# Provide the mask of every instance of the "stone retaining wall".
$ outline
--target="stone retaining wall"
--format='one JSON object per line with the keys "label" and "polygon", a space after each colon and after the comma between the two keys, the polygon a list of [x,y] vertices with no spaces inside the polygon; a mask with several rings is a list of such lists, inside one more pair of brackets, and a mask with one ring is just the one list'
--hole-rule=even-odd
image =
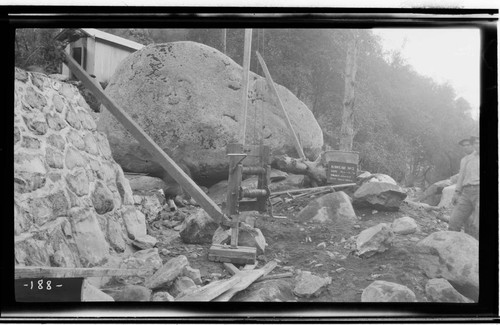
{"label": "stone retaining wall", "polygon": [[103,133],[98,132],[89,107],[74,85],[53,79],[41,73],[31,73],[15,68],[14,120],[14,194],[15,250],[16,264],[30,266],[89,267],[105,264],[111,256],[126,251],[131,238],[146,235],[145,216],[135,209],[132,192],[120,166],[113,160],[107,138]]}

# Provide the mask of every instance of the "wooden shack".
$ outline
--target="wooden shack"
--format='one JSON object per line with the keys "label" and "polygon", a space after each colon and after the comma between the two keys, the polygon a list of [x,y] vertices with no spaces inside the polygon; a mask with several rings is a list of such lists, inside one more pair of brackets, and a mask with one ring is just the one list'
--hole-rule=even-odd
{"label": "wooden shack", "polygon": [[[65,51],[75,59],[84,69],[89,74],[95,76],[99,82],[108,82],[120,62],[132,53],[144,47],[142,44],[122,38],[118,36],[95,29],[89,28],[82,28],[77,30],[83,37],[75,41],[68,44]],[[62,68],[62,74],[74,79],[74,77],[70,70],[63,63]],[[61,32],[58,37],[63,38],[69,32],[74,33],[74,30],[65,29]]]}

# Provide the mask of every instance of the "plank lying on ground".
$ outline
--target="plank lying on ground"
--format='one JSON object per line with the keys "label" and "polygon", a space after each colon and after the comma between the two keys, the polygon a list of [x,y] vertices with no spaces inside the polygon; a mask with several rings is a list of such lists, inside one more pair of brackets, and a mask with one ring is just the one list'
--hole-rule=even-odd
{"label": "plank lying on ground", "polygon": [[15,279],[24,278],[42,278],[46,277],[59,278],[96,277],[119,276],[131,276],[140,275],[148,272],[148,270],[140,269],[126,269],[104,268],[73,268],[51,267],[20,266],[19,266],[15,267]]}
{"label": "plank lying on ground", "polygon": [[264,276],[256,280],[255,282],[260,282],[268,280],[272,280],[277,279],[291,277],[293,276],[293,273],[291,272],[285,272],[287,273],[276,274]]}
{"label": "plank lying on ground", "polygon": [[223,263],[224,266],[228,272],[232,275],[233,275],[239,272],[238,268],[231,263],[225,263],[227,262]]}
{"label": "plank lying on ground", "polygon": [[247,288],[259,278],[268,274],[277,266],[277,261],[272,261],[268,263],[262,268],[254,270],[244,271],[243,270],[233,276],[232,278],[239,278],[241,281],[230,289],[214,299],[213,301],[228,301],[237,293]]}
{"label": "plank lying on ground", "polygon": [[346,184],[333,185],[310,188],[297,189],[284,191],[276,192],[271,193],[270,196],[271,197],[284,194],[296,193],[308,191],[322,190],[325,189],[333,189],[347,187],[351,187],[356,185],[356,183],[348,183]]}
{"label": "plank lying on ground", "polygon": [[192,291],[187,294],[175,299],[175,301],[210,301],[224,293],[229,290],[242,281],[241,277],[234,276],[229,279],[215,281],[203,287],[196,289]]}

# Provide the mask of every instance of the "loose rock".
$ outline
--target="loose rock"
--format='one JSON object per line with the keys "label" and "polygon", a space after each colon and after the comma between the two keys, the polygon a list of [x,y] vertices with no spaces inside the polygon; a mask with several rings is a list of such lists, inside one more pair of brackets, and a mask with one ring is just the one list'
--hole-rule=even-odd
{"label": "loose rock", "polygon": [[205,211],[201,209],[197,209],[194,213],[189,216],[184,222],[184,228],[180,232],[180,236],[183,242],[189,244],[208,244],[212,243],[212,238],[215,231],[219,226]]}
{"label": "loose rock", "polygon": [[461,303],[473,303],[473,300],[469,299],[461,294],[445,279],[438,278],[436,279],[432,279],[428,281],[425,287],[425,291],[427,295],[431,298],[431,301],[436,302]]}
{"label": "loose rock", "polygon": [[193,287],[196,287],[196,285],[192,279],[188,277],[183,276],[179,276],[174,282],[172,286],[171,286],[169,290],[171,294],[175,297],[183,293],[187,290]]}
{"label": "loose rock", "polygon": [[253,283],[249,288],[239,293],[232,298],[231,301],[248,302],[273,302],[278,301],[287,302],[296,301],[292,291],[292,285],[289,281],[282,279],[276,280],[271,280]]}
{"label": "loose rock", "polygon": [[157,244],[158,240],[155,238],[149,235],[145,235],[140,237],[139,237],[132,241],[132,244],[140,249],[148,249],[152,248]]}
{"label": "loose rock", "polygon": [[114,299],[109,295],[88,283],[85,279],[82,285],[81,301],[83,302],[87,302],[92,301],[92,302],[99,301],[114,301]]}
{"label": "loose rock", "polygon": [[389,224],[382,223],[377,225],[370,228],[366,229],[359,234],[356,240],[357,255],[365,257],[369,257],[373,255],[378,252],[384,252],[391,246],[393,238],[393,233]]}
{"label": "loose rock", "polygon": [[419,264],[429,278],[444,278],[450,282],[461,294],[476,301],[479,294],[479,256],[478,241],[470,235],[464,233],[451,231],[441,231],[433,233],[418,243],[417,242]]}
{"label": "loose rock", "polygon": [[117,289],[110,289],[104,291],[108,294],[116,301],[150,301],[151,297],[151,290],[143,286],[135,285],[126,285],[128,286],[121,287]]}
{"label": "loose rock", "polygon": [[167,287],[181,274],[183,270],[189,263],[185,255],[181,255],[171,259],[166,263],[157,271],[149,278],[145,281],[145,286],[151,289],[158,289],[162,287]]}
{"label": "loose rock", "polygon": [[341,191],[328,194],[322,196],[309,203],[302,211],[300,211],[297,217],[299,221],[304,222],[309,222],[307,221],[322,223],[334,223],[340,227],[338,228],[343,228],[350,229],[358,220],[351,204],[351,200],[347,194]]}
{"label": "loose rock", "polygon": [[401,235],[406,235],[411,234],[417,231],[418,227],[418,226],[414,219],[410,217],[407,216],[396,219],[391,226],[394,233]]}
{"label": "loose rock", "polygon": [[410,289],[403,285],[395,283],[384,281],[377,280],[364,289],[361,298],[361,302],[416,302],[416,297],[414,293]]}
{"label": "loose rock", "polygon": [[331,283],[331,277],[322,278],[318,276],[314,275],[307,271],[303,271],[296,279],[296,284],[293,290],[294,294],[299,297],[305,297],[318,296],[321,292],[322,289]]}
{"label": "loose rock", "polygon": [[154,301],[173,301],[175,300],[174,297],[167,292],[165,291],[162,291],[154,293],[151,300]]}
{"label": "loose rock", "polygon": [[407,194],[397,185],[385,182],[366,182],[358,188],[354,194],[354,199],[353,204],[362,207],[372,207],[381,210],[394,211],[398,210],[403,200],[406,198]]}

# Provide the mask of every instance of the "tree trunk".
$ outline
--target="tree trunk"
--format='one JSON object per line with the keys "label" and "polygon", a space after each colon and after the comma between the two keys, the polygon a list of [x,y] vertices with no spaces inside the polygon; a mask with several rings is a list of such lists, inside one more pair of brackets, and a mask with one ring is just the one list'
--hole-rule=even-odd
{"label": "tree trunk", "polygon": [[342,122],[340,134],[340,145],[339,149],[342,151],[352,151],[354,132],[353,126],[354,118],[355,86],[355,80],[357,68],[358,36],[353,33],[347,49],[345,76],[345,90],[343,107]]}
{"label": "tree trunk", "polygon": [[326,176],[326,168],[321,165],[320,158],[313,162],[305,160],[293,158],[286,156],[278,156],[273,158],[272,163],[272,167],[283,171],[295,174],[299,174],[308,176],[317,186],[324,185],[326,184],[327,177]]}

